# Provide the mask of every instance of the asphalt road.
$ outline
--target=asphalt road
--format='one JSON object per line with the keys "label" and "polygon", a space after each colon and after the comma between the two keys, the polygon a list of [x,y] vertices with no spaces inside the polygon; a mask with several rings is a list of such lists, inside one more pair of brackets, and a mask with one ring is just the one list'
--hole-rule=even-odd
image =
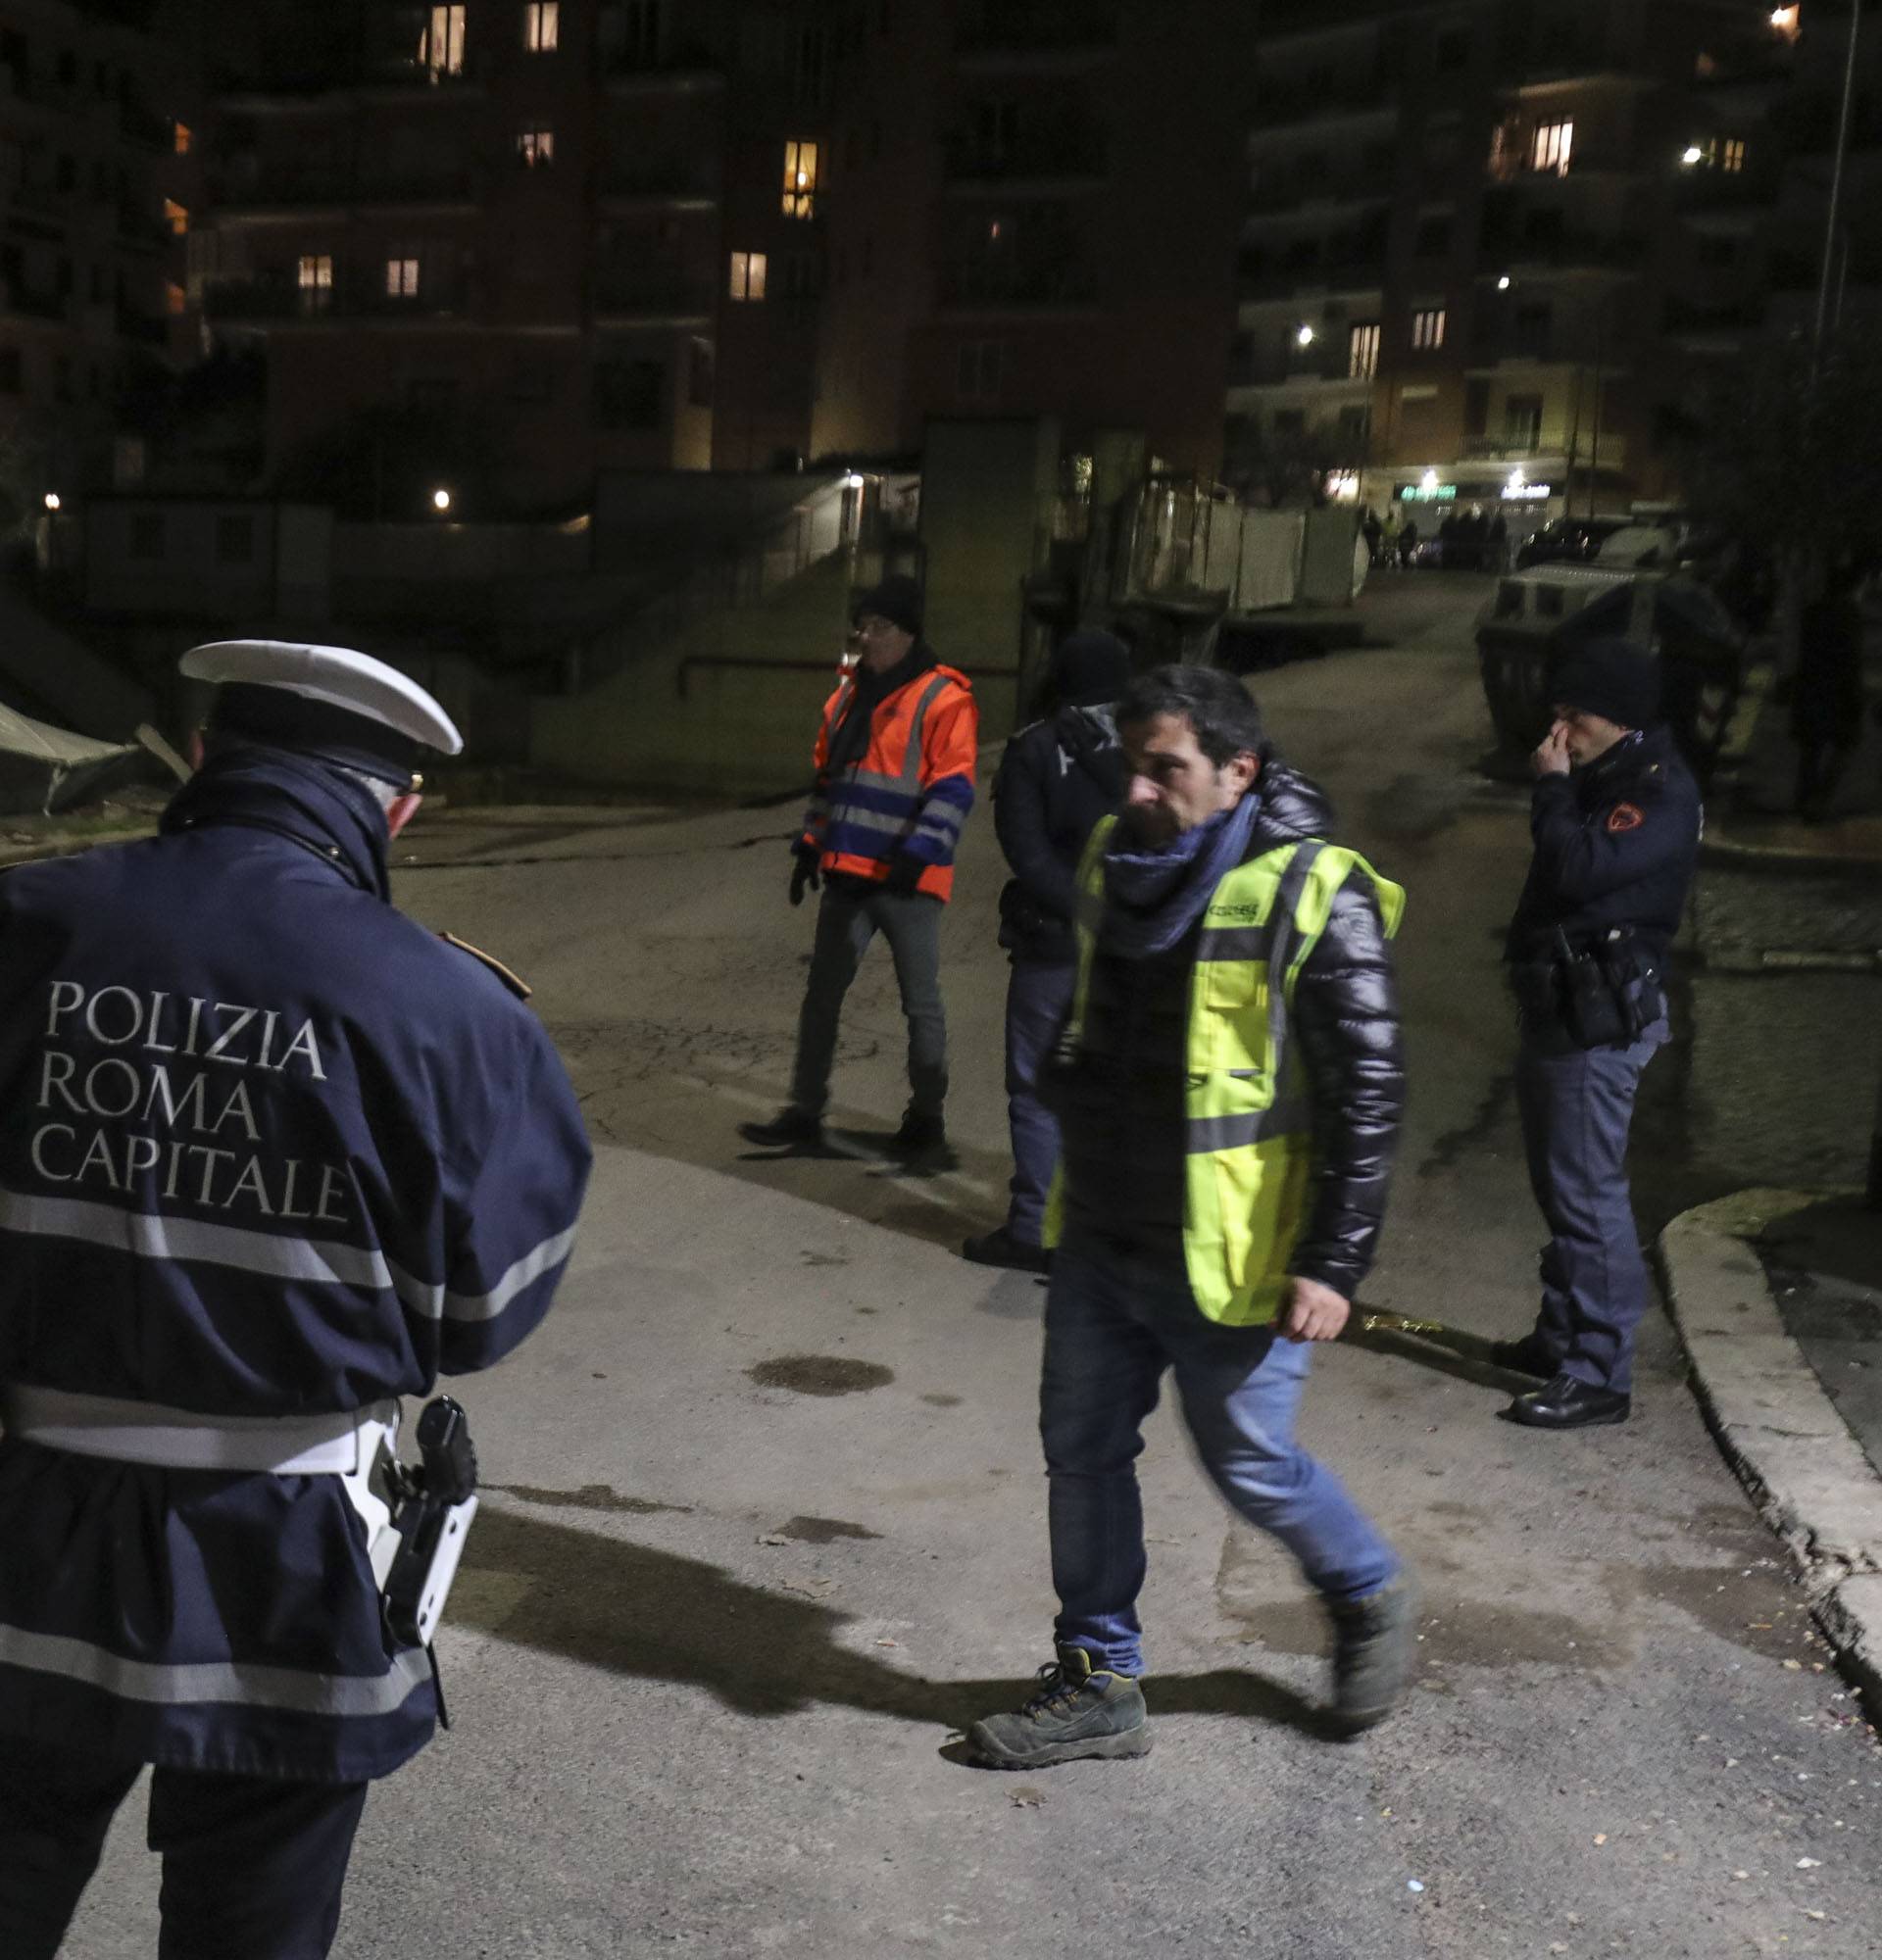
{"label": "asphalt road", "polygon": [[[1359,1744],[1329,1744],[1312,1732],[1326,1644],[1318,1611],[1282,1555],[1228,1519],[1162,1410],[1143,1465],[1153,1564],[1147,1602],[1155,1754],[1013,1778],[964,1767],[948,1738],[1050,1657],[1043,1488],[1033,1430],[1041,1290],[963,1263],[952,1248],[1000,1214],[1006,1170],[994,900],[1002,876],[984,808],[975,815],[945,941],[961,1173],[911,1182],[859,1157],[755,1161],[732,1126],[781,1100],[812,915],[784,905],[783,809],[580,823],[549,812],[417,831],[399,897],[423,919],[489,946],[530,979],[581,1092],[601,1157],[572,1276],[547,1328],[513,1363],[467,1387],[491,1491],[440,1647],[457,1729],[372,1797],[336,1953],[345,1960],[701,1955],[1272,1956],[1871,1956],[1882,1912],[1882,1751],[1809,1634],[1799,1593],[1705,1431],[1663,1320],[1647,1328],[1636,1418],[1624,1428],[1552,1439],[1496,1421],[1509,1388],[1464,1356],[1376,1336],[1320,1357],[1304,1426],[1422,1575],[1421,1672],[1402,1715]],[[1466,631],[1471,586],[1412,579],[1372,601],[1419,613],[1404,644],[1265,675],[1258,690],[1283,747],[1335,793],[1349,839],[1412,893],[1401,952],[1414,1089],[1385,1256],[1366,1293],[1372,1305],[1493,1336],[1526,1324],[1539,1232],[1524,1186],[1496,953],[1527,852],[1520,793],[1478,783],[1485,729]],[[901,1028],[885,957],[875,956],[853,994],[839,1062],[839,1121],[884,1131],[900,1114]],[[74,1960],[150,1954],[157,1879],[127,1813],[68,1947]],[[1655,1186],[1691,1124],[1678,1107],[1648,1126]]]}

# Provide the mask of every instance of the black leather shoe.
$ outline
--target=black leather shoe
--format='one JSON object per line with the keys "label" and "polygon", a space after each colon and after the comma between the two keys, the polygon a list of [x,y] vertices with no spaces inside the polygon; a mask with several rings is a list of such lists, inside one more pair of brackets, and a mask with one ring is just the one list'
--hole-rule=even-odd
{"label": "black leather shoe", "polygon": [[970,1262],[1043,1274],[1049,1269],[1051,1255],[1042,1246],[1018,1240],[1004,1223],[987,1233],[966,1239],[962,1247],[963,1256]]}
{"label": "black leather shoe", "polygon": [[1496,1366],[1513,1372],[1528,1375],[1546,1383],[1555,1377],[1560,1366],[1560,1356],[1549,1348],[1538,1334],[1533,1331],[1519,1340],[1493,1342],[1489,1348],[1489,1358]]}
{"label": "black leather shoe", "polygon": [[766,1149],[780,1149],[812,1147],[821,1144],[824,1132],[820,1120],[793,1106],[787,1106],[768,1122],[749,1121],[738,1124],[739,1134],[749,1142]]}
{"label": "black leather shoe", "polygon": [[912,1170],[927,1171],[953,1169],[959,1160],[948,1142],[943,1118],[909,1113],[895,1133],[882,1140],[881,1148],[884,1154]]}
{"label": "black leather shoe", "polygon": [[1505,1412],[1507,1419],[1522,1425],[1557,1431],[1625,1422],[1631,1410],[1630,1396],[1597,1387],[1560,1373],[1543,1388],[1516,1397]]}

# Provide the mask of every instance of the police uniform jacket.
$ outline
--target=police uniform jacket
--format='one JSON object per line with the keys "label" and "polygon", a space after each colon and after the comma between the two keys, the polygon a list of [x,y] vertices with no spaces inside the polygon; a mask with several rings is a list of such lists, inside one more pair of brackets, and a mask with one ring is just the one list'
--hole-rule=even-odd
{"label": "police uniform jacket", "polygon": [[[496,973],[387,904],[385,819],[370,793],[334,769],[278,752],[241,748],[218,758],[174,799],[155,838],[0,876],[0,1382],[154,1403],[214,1418],[314,1415],[428,1394],[439,1376],[490,1367],[539,1323],[568,1259],[590,1154],[570,1087],[541,1024]],[[385,1633],[361,1523],[337,1476],[180,1470],[70,1453],[14,1436],[0,1441],[0,1731],[186,1769],[327,1781],[383,1775],[429,1740],[437,1702],[426,1657]]]}
{"label": "police uniform jacket", "polygon": [[1697,861],[1702,826],[1701,793],[1664,726],[1630,735],[1585,768],[1540,777],[1533,789],[1531,818],[1534,855],[1506,945],[1506,958],[1519,961],[1549,956],[1560,927],[1578,951],[1615,926],[1630,928],[1651,956],[1662,955],[1677,931]]}

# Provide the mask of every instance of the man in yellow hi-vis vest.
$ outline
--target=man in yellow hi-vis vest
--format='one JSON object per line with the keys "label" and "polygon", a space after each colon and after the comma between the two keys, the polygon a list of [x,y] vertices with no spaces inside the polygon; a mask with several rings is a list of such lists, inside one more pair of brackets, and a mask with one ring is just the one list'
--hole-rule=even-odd
{"label": "man in yellow hi-vis vest", "polygon": [[1050,1086],[1064,1129],[1064,1155],[1046,1229],[1055,1250],[1047,1307],[1040,1420],[1048,1473],[1057,1658],[1020,1709],[977,1721],[967,1735],[975,1758],[1001,1768],[1038,1768],[1082,1756],[1130,1757],[1148,1750],[1137,1601],[1147,1568],[1135,1458],[1167,1367],[1203,1463],[1233,1508],[1291,1549],[1331,1611],[1336,1641],[1330,1730],[1351,1735],[1383,1719],[1404,1688],[1413,1638],[1413,1589],[1394,1553],[1334,1476],[1296,1445],[1293,1424],[1312,1342],[1337,1338],[1374,1254],[1404,1097],[1399,1016],[1389,946],[1405,897],[1357,855],[1326,840],[1332,812],[1320,792],[1272,754],[1248,691],[1219,670],[1171,665],[1133,681],[1115,714],[1130,776],[1124,811],[1095,832],[1080,874],[1079,977]]}

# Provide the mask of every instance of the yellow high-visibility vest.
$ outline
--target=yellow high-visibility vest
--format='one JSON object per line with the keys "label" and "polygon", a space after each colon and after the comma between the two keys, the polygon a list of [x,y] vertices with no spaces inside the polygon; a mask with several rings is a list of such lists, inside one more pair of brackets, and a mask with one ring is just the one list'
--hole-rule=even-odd
{"label": "yellow high-visibility vest", "polygon": [[[1295,981],[1325,928],[1335,894],[1357,866],[1373,882],[1388,938],[1397,933],[1406,895],[1353,851],[1309,839],[1277,847],[1233,868],[1220,879],[1205,908],[1191,980],[1187,1034],[1185,1255],[1188,1283],[1203,1314],[1226,1325],[1255,1325],[1274,1320],[1305,1215],[1312,1166],[1312,1109],[1288,1024]],[[1078,973],[1065,1039],[1073,1053],[1082,1044],[1091,977],[1104,905],[1104,855],[1115,817],[1099,823],[1086,847],[1078,878]],[[1064,1221],[1063,1165],[1049,1197],[1043,1242],[1057,1245]]]}

